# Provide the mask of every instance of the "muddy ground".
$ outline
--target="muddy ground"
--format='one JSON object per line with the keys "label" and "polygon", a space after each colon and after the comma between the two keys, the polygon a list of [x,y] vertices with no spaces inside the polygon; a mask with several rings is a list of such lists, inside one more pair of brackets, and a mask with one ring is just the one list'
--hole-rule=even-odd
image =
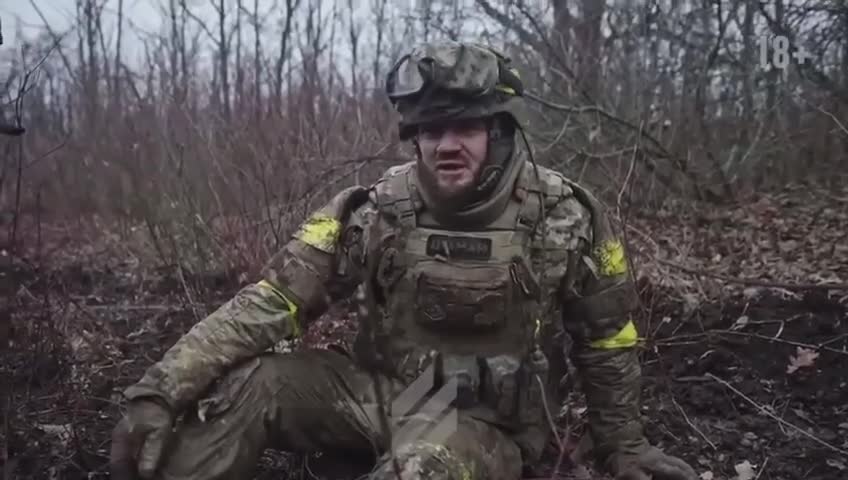
{"label": "muddy ground", "polygon": [[[642,357],[644,369],[644,413],[649,439],[668,452],[690,461],[703,479],[826,480],[848,479],[848,320],[845,291],[720,283],[720,295],[709,295],[704,284],[696,282],[676,289],[645,277],[639,281],[645,305],[640,321],[647,338]],[[0,272],[0,284],[7,300],[0,316],[3,418],[0,428],[2,470],[9,479],[105,479],[109,432],[121,412],[119,392],[136,379],[191,325],[234,293],[246,280],[236,273],[196,276],[165,269],[144,269],[134,262],[80,256],[51,266],[6,254]],[[339,468],[339,462],[268,451],[257,479],[333,478],[320,472]],[[309,330],[303,345],[323,347],[329,340],[349,338],[354,324],[343,308],[330,313]],[[734,224],[713,221],[689,254],[719,264],[710,235],[719,237]],[[581,424],[583,410],[578,395],[573,406],[559,420],[560,426]],[[820,241],[824,232],[812,240],[799,234],[792,249],[776,249],[790,256],[804,255],[804,241]],[[556,452],[552,451],[532,476],[551,479]],[[558,478],[602,478],[583,469],[566,469]],[[830,278],[848,278],[846,264],[831,260]],[[753,258],[728,261],[737,268],[723,273],[743,274]],[[826,229],[841,228],[844,243],[845,223],[822,218]],[[726,260],[749,239],[719,252]],[[778,243],[787,241],[785,234],[778,234]],[[775,281],[778,271],[766,279]]]}

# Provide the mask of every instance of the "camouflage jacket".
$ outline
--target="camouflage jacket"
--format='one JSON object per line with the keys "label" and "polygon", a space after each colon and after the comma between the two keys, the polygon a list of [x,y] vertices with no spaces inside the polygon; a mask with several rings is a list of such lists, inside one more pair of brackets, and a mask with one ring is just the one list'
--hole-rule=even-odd
{"label": "camouflage jacket", "polygon": [[[324,313],[333,301],[349,296],[364,279],[372,227],[381,214],[376,201],[376,185],[368,189],[361,187],[346,188],[308,218],[285,246],[266,264],[260,280],[241,289],[235,296],[185,334],[157,363],[150,367],[142,379],[124,392],[129,399],[147,396],[158,396],[178,412],[197,400],[209,385],[234,365],[271,348],[280,339],[297,337],[312,320]],[[554,171],[539,167],[546,200],[545,231],[549,262],[546,271],[555,286],[550,292],[559,322],[545,327],[562,327],[572,336],[571,358],[581,376],[582,388],[587,398],[589,419],[596,458],[605,459],[613,452],[634,452],[645,446],[639,412],[640,370],[636,355],[637,331],[628,313],[635,308],[636,294],[628,274],[623,245],[614,235],[600,203],[583,188]]]}

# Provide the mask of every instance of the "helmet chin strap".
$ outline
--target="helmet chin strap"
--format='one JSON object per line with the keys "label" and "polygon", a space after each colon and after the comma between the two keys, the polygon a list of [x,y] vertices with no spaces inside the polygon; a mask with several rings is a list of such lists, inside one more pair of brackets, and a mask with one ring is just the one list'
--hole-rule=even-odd
{"label": "helmet chin strap", "polygon": [[488,136],[487,155],[479,173],[469,207],[486,200],[497,189],[509,163],[512,159],[515,145],[515,127],[511,119],[505,115],[495,115],[488,120]]}

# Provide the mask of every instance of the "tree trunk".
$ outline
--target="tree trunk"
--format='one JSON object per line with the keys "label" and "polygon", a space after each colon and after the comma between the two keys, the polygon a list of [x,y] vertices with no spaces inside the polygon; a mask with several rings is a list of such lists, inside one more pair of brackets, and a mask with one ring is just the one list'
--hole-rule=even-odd
{"label": "tree trunk", "polygon": [[117,23],[117,31],[116,46],[113,70],[114,73],[113,80],[114,101],[118,112],[122,111],[123,105],[122,84],[121,80],[122,70],[122,59],[123,15],[123,8],[124,0],[118,0]]}
{"label": "tree trunk", "polygon": [[381,85],[380,68],[380,63],[383,52],[383,42],[385,31],[386,21],[385,17],[387,0],[374,0],[372,4],[372,10],[375,15],[376,35],[376,45],[372,71],[373,79],[375,87]]}
{"label": "tree trunk", "polygon": [[286,6],[286,17],[284,23],[283,29],[280,36],[280,51],[275,64],[275,74],[274,91],[275,101],[278,111],[282,104],[282,89],[284,77],[283,74],[283,68],[289,56],[289,40],[291,35],[294,12],[298,7],[300,0],[285,0]]}
{"label": "tree trunk", "polygon": [[236,23],[235,27],[236,33],[235,70],[236,79],[235,92],[235,104],[237,112],[241,110],[244,104],[244,84],[242,58],[242,17],[243,9],[242,0],[237,0],[236,11]]}
{"label": "tree trunk", "polygon": [[259,16],[259,0],[254,0],[253,11],[254,37],[254,63],[253,67],[254,73],[253,98],[253,110],[257,120],[261,110],[261,98],[262,64],[261,36],[262,32]]}
{"label": "tree trunk", "polygon": [[592,99],[597,101],[601,90],[600,80],[601,50],[602,40],[601,23],[605,12],[606,2],[597,0],[582,0],[580,7],[581,19],[575,26],[575,38],[579,46],[578,55],[578,72],[580,89]]}
{"label": "tree trunk", "polygon": [[219,48],[218,56],[220,72],[219,77],[221,92],[222,111],[225,121],[228,121],[230,117],[230,88],[228,71],[229,63],[229,42],[226,33],[226,4],[225,0],[219,0],[219,4],[217,8],[219,29],[218,49]]}
{"label": "tree trunk", "polygon": [[359,90],[357,80],[359,62],[358,55],[359,37],[360,33],[354,17],[354,11],[353,0],[348,0],[349,26],[349,36],[351,52],[351,59],[350,70],[352,90],[354,98],[359,98]]}

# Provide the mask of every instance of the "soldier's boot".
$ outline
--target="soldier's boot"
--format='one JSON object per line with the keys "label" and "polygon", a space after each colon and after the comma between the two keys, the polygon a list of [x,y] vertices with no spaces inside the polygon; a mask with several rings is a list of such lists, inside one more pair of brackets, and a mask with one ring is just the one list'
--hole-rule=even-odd
{"label": "soldier's boot", "polygon": [[[418,439],[407,440],[401,445],[396,444],[392,449],[381,457],[368,480],[398,480],[398,471],[402,480],[519,480],[522,472],[522,458],[518,445],[502,431],[488,424],[460,413],[454,428],[448,430],[448,435],[437,433],[446,431],[444,423],[440,423],[436,429],[429,430],[419,427],[414,430],[422,433]],[[400,428],[408,432],[416,420],[412,420]],[[432,427],[436,420],[424,420]]]}
{"label": "soldier's boot", "polygon": [[305,350],[288,354],[268,354],[255,358],[236,368],[214,385],[207,396],[199,402],[194,410],[186,414],[157,478],[164,480],[210,480],[251,478],[261,454],[267,448],[298,452],[326,451],[331,450],[377,456],[378,449],[374,446],[373,386],[371,377],[358,368],[351,359],[340,353],[323,350]]}

